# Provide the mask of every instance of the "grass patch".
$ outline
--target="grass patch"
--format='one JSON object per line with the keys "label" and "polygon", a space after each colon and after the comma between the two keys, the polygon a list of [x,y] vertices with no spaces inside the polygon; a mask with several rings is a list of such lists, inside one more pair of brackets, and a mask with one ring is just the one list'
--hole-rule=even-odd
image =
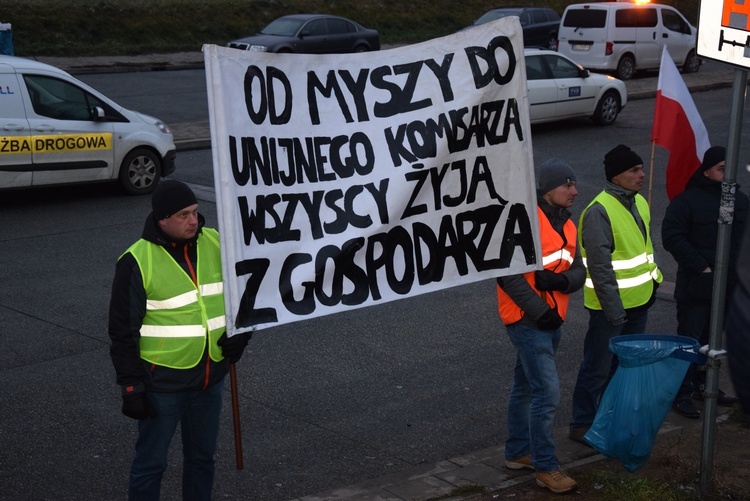
{"label": "grass patch", "polygon": [[691,486],[685,487],[672,485],[664,481],[645,478],[623,478],[620,474],[610,471],[594,471],[575,476],[580,485],[586,485],[585,489],[590,492],[595,492],[608,501],[691,501],[700,499],[698,489]]}
{"label": "grass patch", "polygon": [[[380,32],[382,44],[413,43],[451,34],[468,25],[489,9],[518,4],[513,1],[462,0],[414,0],[407,2],[388,0],[258,0],[57,0],[16,0],[4,3],[0,16],[0,22],[12,23],[15,54],[28,57],[39,56],[125,55],[200,50],[203,44],[225,45],[228,41],[257,32],[270,21],[284,14],[324,12],[348,17]],[[693,23],[697,23],[699,0],[663,0],[659,2],[674,5]],[[558,0],[526,0],[523,5],[548,6],[561,13],[567,5],[578,2]]]}

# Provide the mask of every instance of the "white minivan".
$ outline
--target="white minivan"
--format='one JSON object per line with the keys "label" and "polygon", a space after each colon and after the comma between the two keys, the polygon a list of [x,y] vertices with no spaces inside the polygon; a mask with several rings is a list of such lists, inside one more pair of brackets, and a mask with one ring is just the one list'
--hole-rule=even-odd
{"label": "white minivan", "polygon": [[558,35],[558,51],[588,69],[614,73],[619,79],[626,80],[632,78],[637,70],[659,69],[663,47],[666,46],[676,65],[686,72],[694,72],[699,69],[701,62],[696,53],[696,30],[679,11],[668,5],[619,2],[599,2],[595,3],[568,5],[563,14]]}
{"label": "white minivan", "polygon": [[175,168],[176,150],[171,130],[161,120],[122,107],[64,71],[49,65],[21,57],[0,56],[0,189],[87,182],[118,181],[129,194],[146,194],[153,190],[161,177],[171,174]]}

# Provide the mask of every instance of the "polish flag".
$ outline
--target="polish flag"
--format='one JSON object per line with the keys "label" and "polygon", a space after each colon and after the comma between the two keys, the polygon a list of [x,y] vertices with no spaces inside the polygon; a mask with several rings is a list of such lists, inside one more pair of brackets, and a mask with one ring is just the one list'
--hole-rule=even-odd
{"label": "polish flag", "polygon": [[708,134],[685,83],[666,48],[664,47],[661,60],[651,141],[668,150],[670,154],[666,171],[666,189],[670,200],[683,191],[688,180],[701,164],[705,152],[710,146]]}

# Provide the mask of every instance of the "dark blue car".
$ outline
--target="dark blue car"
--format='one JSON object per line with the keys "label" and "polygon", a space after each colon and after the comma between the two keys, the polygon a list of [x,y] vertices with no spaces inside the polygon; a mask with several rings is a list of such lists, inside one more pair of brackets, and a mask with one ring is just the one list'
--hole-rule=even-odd
{"label": "dark blue car", "polygon": [[315,53],[319,54],[367,52],[380,49],[379,33],[375,30],[366,28],[351,20],[337,16],[321,14],[296,14],[281,17],[271,22],[259,34],[228,42],[227,47],[253,51],[281,53]]}
{"label": "dark blue car", "polygon": [[524,47],[541,47],[553,50],[556,50],[558,29],[560,22],[560,16],[553,10],[549,8],[539,7],[510,7],[506,8],[498,8],[488,11],[476,20],[470,27],[481,25],[508,16],[518,16],[523,31]]}

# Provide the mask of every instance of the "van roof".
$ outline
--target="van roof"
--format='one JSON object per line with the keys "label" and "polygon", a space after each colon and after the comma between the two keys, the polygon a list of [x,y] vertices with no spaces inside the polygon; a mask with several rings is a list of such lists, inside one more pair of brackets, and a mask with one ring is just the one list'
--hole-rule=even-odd
{"label": "van roof", "polygon": [[67,74],[66,72],[51,65],[27,58],[15,56],[0,55],[0,64],[11,66],[17,70],[41,70],[61,74]]}
{"label": "van roof", "polygon": [[636,8],[652,6],[662,7],[666,5],[652,2],[646,3],[638,3],[633,0],[622,0],[620,1],[590,2],[586,3],[571,4],[566,7],[566,10],[573,8],[600,8],[607,7],[630,8]]}

